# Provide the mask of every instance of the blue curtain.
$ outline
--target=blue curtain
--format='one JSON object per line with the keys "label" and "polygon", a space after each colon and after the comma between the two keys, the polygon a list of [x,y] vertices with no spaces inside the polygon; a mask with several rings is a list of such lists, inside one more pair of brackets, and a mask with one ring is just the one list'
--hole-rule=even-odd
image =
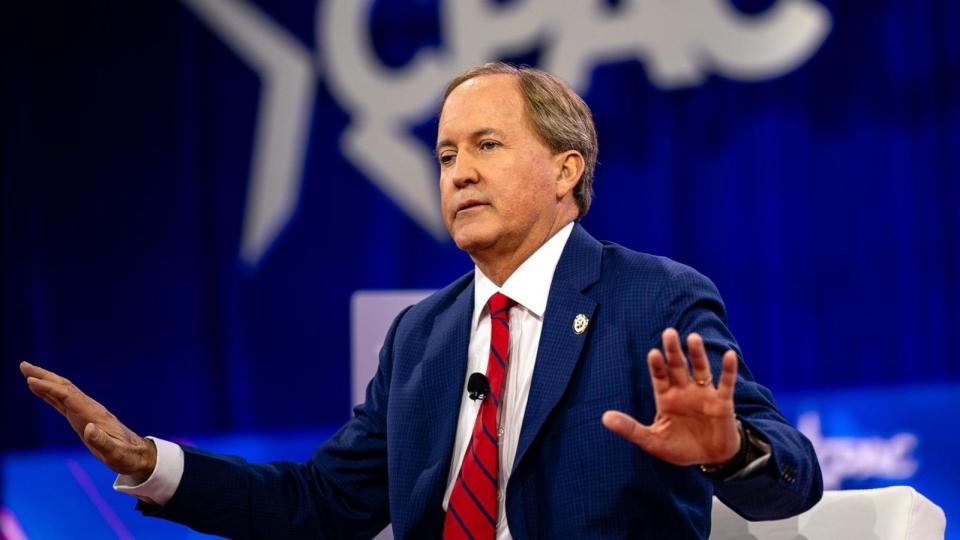
{"label": "blue curtain", "polygon": [[[2,4],[2,89],[3,281],[2,448],[69,442],[73,437],[60,418],[27,391],[15,367],[23,358],[59,371],[99,399],[138,432],[158,435],[340,423],[349,415],[349,297],[356,289],[439,288],[472,268],[469,257],[427,233],[340,152],[340,137],[350,120],[320,73],[296,214],[257,267],[242,263],[239,253],[262,83],[253,70],[190,10],[177,3],[101,2],[97,4],[10,2]],[[594,110],[601,144],[594,206],[582,223],[596,237],[673,258],[697,268],[716,282],[726,301],[732,328],[756,377],[776,391],[960,381],[960,211],[960,36],[960,5],[952,1],[864,3],[825,2],[834,24],[822,47],[803,66],[772,80],[741,82],[714,75],[698,86],[666,90],[651,84],[647,66],[635,60],[597,65],[584,96]],[[371,21],[374,48],[385,64],[399,70],[420,50],[442,47],[437,2],[377,2]],[[314,5],[301,2],[257,2],[258,7],[310,49],[315,48]],[[429,120],[412,131],[429,146],[435,137],[435,121]],[[762,12],[775,2],[736,2],[746,12]],[[542,43],[513,59],[537,63]]]}

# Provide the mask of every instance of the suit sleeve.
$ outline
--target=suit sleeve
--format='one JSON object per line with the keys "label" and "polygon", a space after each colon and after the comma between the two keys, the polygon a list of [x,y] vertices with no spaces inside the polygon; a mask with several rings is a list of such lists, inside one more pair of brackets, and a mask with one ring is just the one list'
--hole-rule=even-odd
{"label": "suit sleeve", "polygon": [[167,505],[160,507],[141,502],[136,507],[145,514],[181,523],[201,532],[235,538],[372,538],[389,523],[387,472],[386,418],[393,344],[399,323],[406,310],[394,320],[381,350],[378,371],[367,387],[365,403],[356,407],[352,418],[305,463],[281,462],[250,464],[237,457],[213,454],[185,447],[184,475],[176,492]]}
{"label": "suit sleeve", "polygon": [[812,445],[806,437],[788,423],[776,406],[769,390],[755,381],[743,361],[740,349],[727,326],[725,310],[719,293],[711,281],[689,268],[674,275],[661,294],[664,306],[669,306],[666,326],[674,326],[683,337],[695,331],[703,337],[715,379],[719,380],[723,353],[734,348],[740,360],[734,398],[736,415],[747,427],[771,444],[771,457],[764,468],[742,478],[712,482],[716,496],[737,513],[751,521],[782,519],[804,512],[821,499],[823,487],[820,468]]}

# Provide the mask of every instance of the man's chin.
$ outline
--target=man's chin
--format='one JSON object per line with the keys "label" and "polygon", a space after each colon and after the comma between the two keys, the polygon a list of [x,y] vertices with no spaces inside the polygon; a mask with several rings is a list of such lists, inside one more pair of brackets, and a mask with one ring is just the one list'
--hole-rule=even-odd
{"label": "man's chin", "polygon": [[480,227],[469,227],[469,226],[453,232],[453,240],[459,249],[468,253],[475,253],[480,252],[488,248],[495,243],[495,236],[488,231],[480,230]]}

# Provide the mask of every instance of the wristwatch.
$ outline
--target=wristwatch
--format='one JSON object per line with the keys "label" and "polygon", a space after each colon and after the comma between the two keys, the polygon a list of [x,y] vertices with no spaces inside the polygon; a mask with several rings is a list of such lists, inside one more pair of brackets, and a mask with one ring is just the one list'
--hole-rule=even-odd
{"label": "wristwatch", "polygon": [[756,460],[770,452],[770,445],[761,439],[751,430],[745,427],[738,418],[737,428],[740,435],[741,445],[737,454],[728,462],[721,464],[700,464],[700,471],[714,480],[726,480],[741,472]]}

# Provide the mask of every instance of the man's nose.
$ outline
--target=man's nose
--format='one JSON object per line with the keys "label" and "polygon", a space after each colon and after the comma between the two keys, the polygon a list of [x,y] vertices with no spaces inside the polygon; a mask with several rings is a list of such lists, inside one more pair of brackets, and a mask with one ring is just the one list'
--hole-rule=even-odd
{"label": "man's nose", "polygon": [[461,153],[457,155],[451,171],[451,177],[454,185],[458,188],[462,188],[470,184],[478,181],[479,174],[477,170],[475,161],[466,153]]}

